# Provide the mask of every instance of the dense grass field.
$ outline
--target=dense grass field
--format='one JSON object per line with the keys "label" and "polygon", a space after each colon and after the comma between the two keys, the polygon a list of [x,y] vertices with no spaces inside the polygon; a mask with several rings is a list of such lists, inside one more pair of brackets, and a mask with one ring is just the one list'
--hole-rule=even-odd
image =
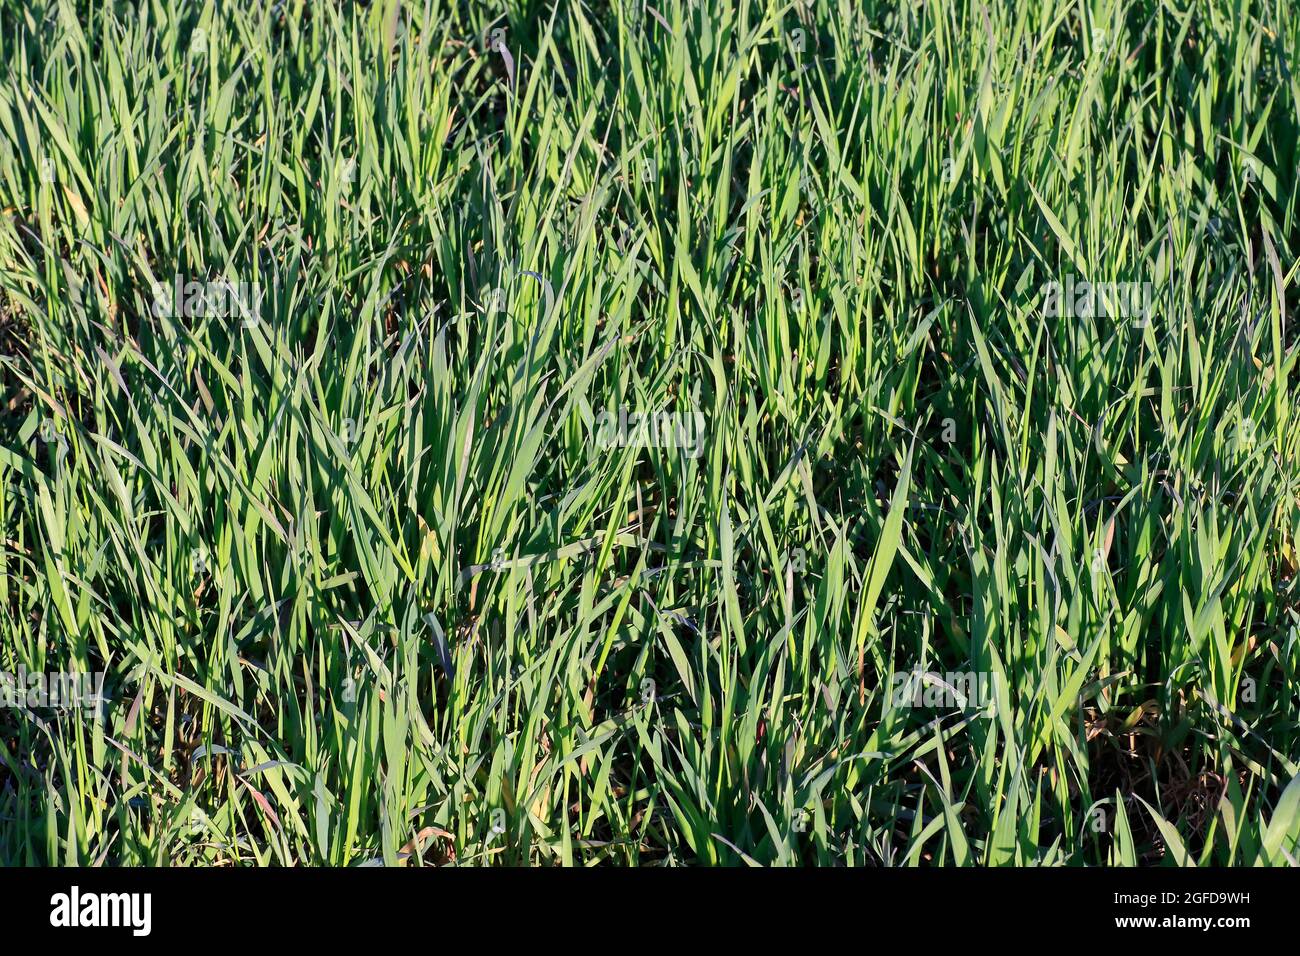
{"label": "dense grass field", "polygon": [[0,863],[15,864],[334,865],[1296,865],[1300,837],[1300,546],[1299,17],[1284,0],[1119,0],[512,3],[0,0]]}

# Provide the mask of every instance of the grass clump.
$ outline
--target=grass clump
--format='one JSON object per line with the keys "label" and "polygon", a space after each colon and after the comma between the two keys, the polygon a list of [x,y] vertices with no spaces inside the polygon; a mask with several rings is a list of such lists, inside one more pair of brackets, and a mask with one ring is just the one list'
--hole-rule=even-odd
{"label": "grass clump", "polygon": [[0,1],[0,672],[101,676],[100,706],[63,706],[41,695],[0,708],[0,862],[24,864],[1077,864],[1294,864],[1300,832],[1296,674],[1300,661],[1296,272],[1300,22],[1285,3],[1066,2],[514,4]]}

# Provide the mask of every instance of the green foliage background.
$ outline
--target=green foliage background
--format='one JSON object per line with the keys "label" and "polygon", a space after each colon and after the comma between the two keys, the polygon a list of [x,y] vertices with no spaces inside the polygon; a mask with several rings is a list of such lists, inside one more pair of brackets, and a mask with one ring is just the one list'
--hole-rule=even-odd
{"label": "green foliage background", "polygon": [[[0,670],[106,672],[104,710],[0,709],[0,862],[23,864],[1294,864],[1300,830],[1296,678],[1300,633],[1296,276],[1300,23],[1287,2],[1138,0],[891,3],[425,3],[0,1]],[[1044,315],[1043,289],[1066,278],[1151,284],[1151,318]],[[704,416],[703,452],[595,442],[597,416],[622,409]],[[256,319],[156,314],[153,286],[175,279],[257,284]],[[890,676],[916,669],[985,674],[998,690],[990,707],[896,706]]]}

